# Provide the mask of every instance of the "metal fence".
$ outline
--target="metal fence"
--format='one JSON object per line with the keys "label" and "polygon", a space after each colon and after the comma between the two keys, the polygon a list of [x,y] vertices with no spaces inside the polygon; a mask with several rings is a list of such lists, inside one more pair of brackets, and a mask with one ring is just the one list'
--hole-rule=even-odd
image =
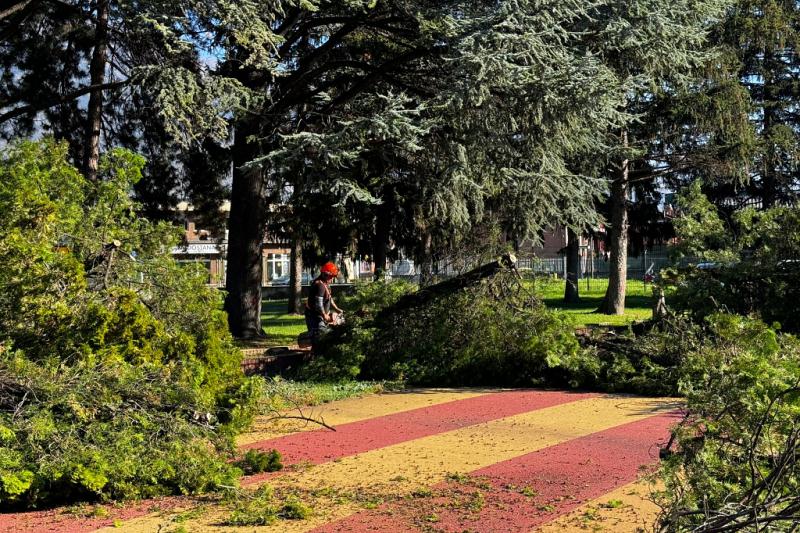
{"label": "metal fence", "polygon": [[[627,276],[632,279],[643,279],[646,274],[656,275],[663,269],[674,264],[666,253],[644,253],[639,256],[629,256],[627,263]],[[518,268],[522,271],[527,271],[545,275],[552,275],[561,278],[566,278],[566,257],[549,258],[527,257],[518,259]],[[610,262],[602,257],[597,256],[592,258],[582,257],[580,278],[607,278],[610,270]],[[412,261],[405,259],[391,265],[389,270],[394,278],[416,279],[420,273]],[[436,277],[445,277],[456,275],[478,264],[467,267],[463,264],[458,267],[444,262],[436,267]],[[680,262],[684,264],[693,261],[688,257]]]}
{"label": "metal fence", "polygon": [[[649,254],[645,253],[640,256],[628,256],[627,271],[628,277],[635,278],[642,278],[649,273],[655,275],[663,269],[673,264],[672,260],[665,254]],[[551,274],[562,278],[566,277],[567,262],[565,256],[556,258],[529,258],[519,259],[518,268],[542,274]],[[610,270],[610,262],[602,257],[595,257],[591,258],[581,257],[580,277],[608,277]]]}

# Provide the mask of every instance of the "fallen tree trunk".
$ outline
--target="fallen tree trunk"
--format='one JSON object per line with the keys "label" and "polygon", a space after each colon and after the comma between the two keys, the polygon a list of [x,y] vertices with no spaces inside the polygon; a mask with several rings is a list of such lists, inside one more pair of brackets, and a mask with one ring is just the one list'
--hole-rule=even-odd
{"label": "fallen tree trunk", "polygon": [[494,276],[503,271],[516,271],[516,257],[510,254],[506,254],[495,261],[483,265],[463,274],[421,289],[411,294],[405,295],[392,305],[381,310],[375,317],[375,322],[379,323],[386,320],[397,313],[421,306],[439,297],[449,295],[476,284],[482,280]]}

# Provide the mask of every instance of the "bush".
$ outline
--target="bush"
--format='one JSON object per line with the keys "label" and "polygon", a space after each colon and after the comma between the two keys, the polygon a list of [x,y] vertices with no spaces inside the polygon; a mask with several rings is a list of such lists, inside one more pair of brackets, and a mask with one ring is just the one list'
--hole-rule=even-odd
{"label": "bush", "polygon": [[264,452],[252,449],[247,451],[243,457],[237,462],[237,466],[242,469],[245,474],[249,475],[266,472],[275,472],[281,470],[283,467],[281,454],[277,450],[273,449],[268,452]]}
{"label": "bush", "polygon": [[687,353],[681,370],[680,389],[688,402],[688,417],[675,431],[675,453],[663,463],[661,473],[666,489],[660,496],[660,504],[665,510],[660,520],[666,531],[792,530],[800,520],[800,349],[800,342],[792,336],[779,334],[762,322],[730,314],[710,315],[703,334],[697,336],[694,348]]}
{"label": "bush", "polygon": [[722,311],[755,316],[768,323],[779,322],[784,331],[800,332],[800,316],[797,312],[797,302],[800,298],[800,207],[778,207],[760,211],[750,208],[738,211],[728,216],[718,211],[701,192],[698,182],[679,198],[682,216],[675,221],[679,243],[676,248],[677,256],[697,257],[711,264],[707,269],[688,268],[667,273],[666,280],[677,288],[670,301],[677,309],[690,315],[697,321],[717,312]]}
{"label": "bush", "polygon": [[137,498],[170,493],[195,493],[233,482],[241,472],[220,454],[232,450],[232,436],[249,422],[259,382],[245,380],[241,371],[241,356],[228,332],[220,294],[206,287],[203,269],[179,267],[167,253],[179,238],[173,226],[139,219],[129,193],[144,161],[139,157],[121,149],[110,152],[101,163],[102,181],[88,184],[67,161],[66,146],[46,140],[12,145],[0,161],[0,307],[0,506],[31,506],[77,499]]}

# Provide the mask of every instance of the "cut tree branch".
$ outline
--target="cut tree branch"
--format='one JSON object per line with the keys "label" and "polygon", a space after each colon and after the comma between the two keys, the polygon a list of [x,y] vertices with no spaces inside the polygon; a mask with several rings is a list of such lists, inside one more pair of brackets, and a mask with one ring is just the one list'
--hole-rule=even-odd
{"label": "cut tree branch", "polygon": [[18,2],[5,9],[0,12],[0,21],[1,21],[22,10],[30,4],[34,0],[23,0],[25,1]]}
{"label": "cut tree branch", "polygon": [[470,271],[403,296],[395,303],[381,310],[375,317],[375,322],[379,323],[385,321],[397,313],[418,307],[438,297],[455,293],[467,287],[477,284],[482,280],[494,276],[504,270],[515,271],[517,260],[512,254],[506,254],[497,260],[483,265]]}
{"label": "cut tree branch", "polygon": [[17,107],[0,115],[0,124],[24,115],[41,111],[66,103],[97,90],[108,90],[118,88],[126,85],[130,83],[131,79],[129,79],[119,81],[87,86],[67,94],[59,96],[41,103],[24,105],[24,106]]}

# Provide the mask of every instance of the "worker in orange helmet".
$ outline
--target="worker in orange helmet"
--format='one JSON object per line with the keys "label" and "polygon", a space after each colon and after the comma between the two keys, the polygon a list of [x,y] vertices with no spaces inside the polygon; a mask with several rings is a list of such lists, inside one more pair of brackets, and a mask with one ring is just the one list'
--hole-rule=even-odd
{"label": "worker in orange helmet", "polygon": [[305,321],[312,340],[312,346],[315,346],[320,336],[326,332],[330,325],[337,323],[337,314],[342,314],[342,310],[337,306],[332,297],[330,283],[339,275],[339,268],[332,262],[327,262],[321,268],[320,275],[315,278],[311,285],[305,309]]}

